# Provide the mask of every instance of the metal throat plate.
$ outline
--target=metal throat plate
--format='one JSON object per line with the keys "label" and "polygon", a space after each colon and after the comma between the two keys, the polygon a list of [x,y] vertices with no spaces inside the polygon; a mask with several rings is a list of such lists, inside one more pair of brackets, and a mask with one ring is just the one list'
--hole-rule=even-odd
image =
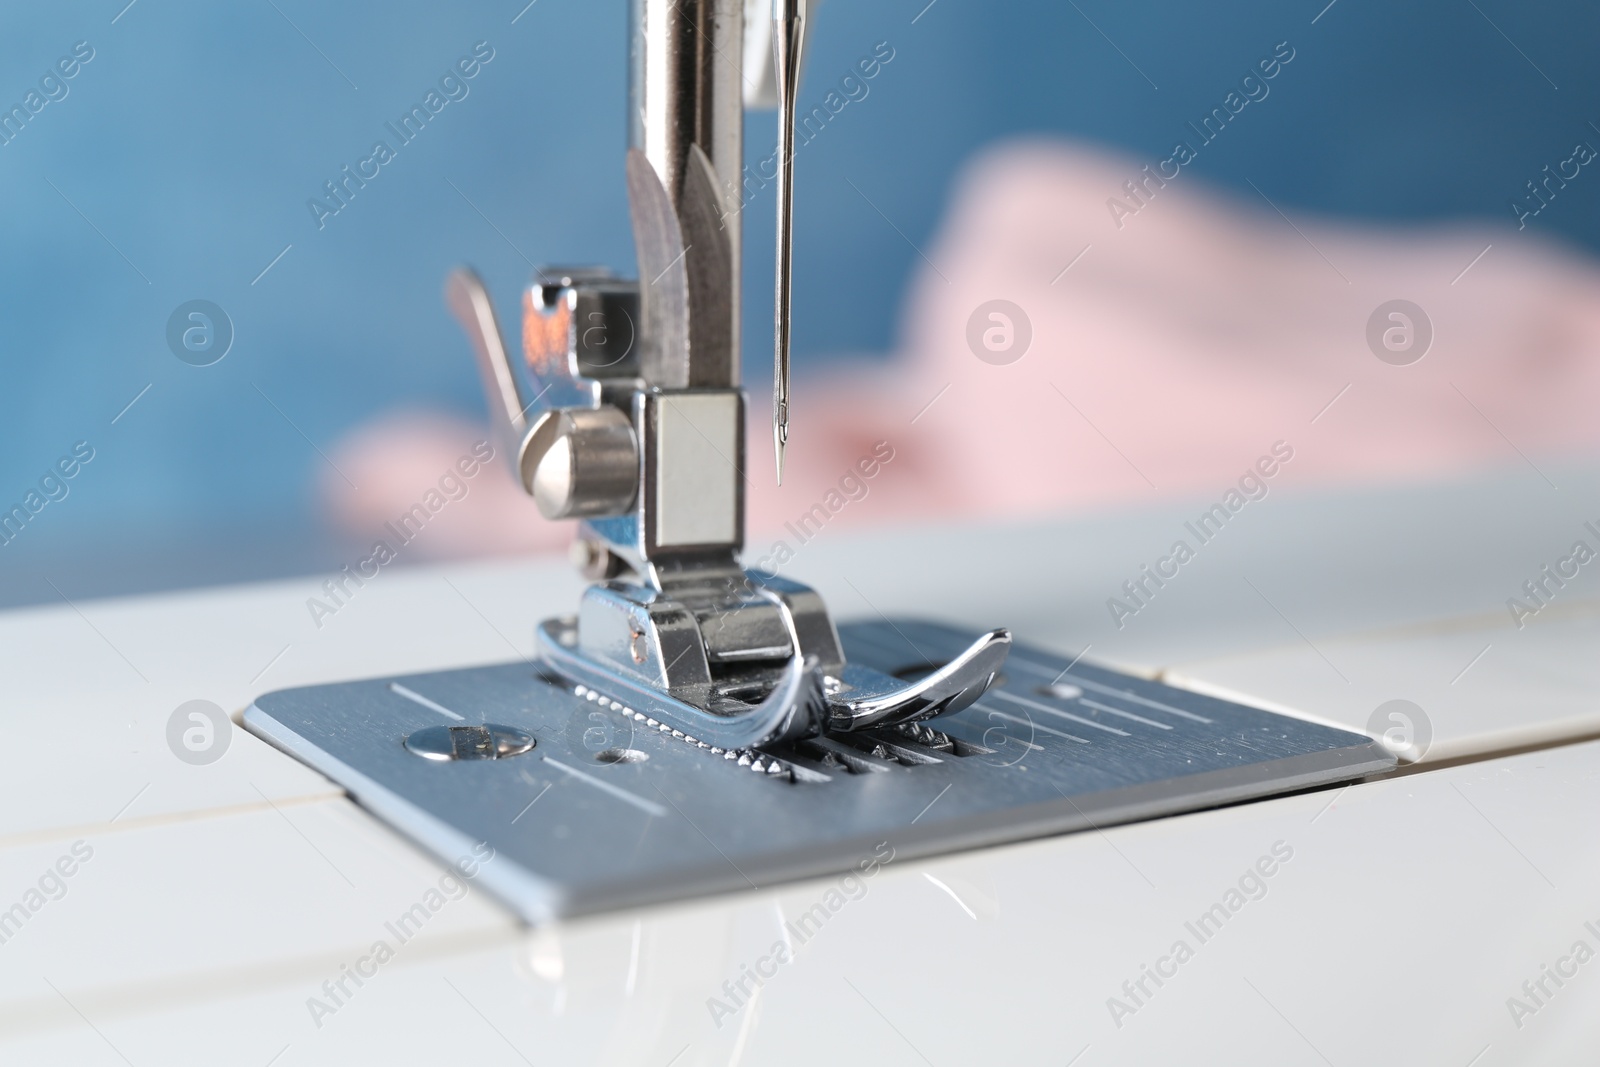
{"label": "metal throat plate", "polygon": [[[477,881],[529,922],[536,923],[846,871],[886,841],[905,859],[1156,817],[1367,776],[1393,767],[1393,757],[1368,737],[1181,690],[1018,644],[994,687],[969,709],[927,722],[944,736],[915,739],[888,731],[825,739],[772,753],[719,755],[646,722],[622,702],[557,678],[530,662],[284,690],[262,696],[244,713],[247,727],[337,782],[364,806],[448,864],[469,855],[479,841],[495,849]],[[842,626],[848,658],[908,678],[959,653],[976,635],[933,623],[886,621]],[[503,758],[429,760],[407,749],[405,738],[427,727],[504,725],[533,737],[532,749]]]}

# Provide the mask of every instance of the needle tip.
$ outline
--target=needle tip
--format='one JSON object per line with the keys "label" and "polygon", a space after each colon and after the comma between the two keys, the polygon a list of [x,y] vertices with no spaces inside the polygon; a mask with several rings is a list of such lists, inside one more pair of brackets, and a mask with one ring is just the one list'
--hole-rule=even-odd
{"label": "needle tip", "polygon": [[777,485],[782,486],[787,432],[787,427],[779,421],[775,420],[774,425],[774,439],[776,463]]}

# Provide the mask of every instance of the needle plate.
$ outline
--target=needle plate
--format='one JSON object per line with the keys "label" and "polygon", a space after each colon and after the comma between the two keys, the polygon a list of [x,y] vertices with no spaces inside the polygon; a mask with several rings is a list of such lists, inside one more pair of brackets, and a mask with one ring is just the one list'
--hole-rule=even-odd
{"label": "needle plate", "polygon": [[[1018,644],[994,687],[969,709],[915,726],[820,738],[768,751],[715,751],[683,740],[619,699],[558,678],[540,663],[528,662],[285,690],[261,696],[245,713],[245,726],[337,782],[365,807],[448,864],[467,855],[480,840],[496,850],[477,880],[527,921],[535,923],[847,871],[887,840],[902,859],[1168,815],[1362,777],[1392,768],[1395,759],[1368,737],[1162,685]],[[883,621],[839,627],[849,659],[907,679],[936,668],[968,646],[978,634],[926,622]],[[498,758],[422,759],[404,743],[409,735],[441,727],[520,731],[535,743]]]}

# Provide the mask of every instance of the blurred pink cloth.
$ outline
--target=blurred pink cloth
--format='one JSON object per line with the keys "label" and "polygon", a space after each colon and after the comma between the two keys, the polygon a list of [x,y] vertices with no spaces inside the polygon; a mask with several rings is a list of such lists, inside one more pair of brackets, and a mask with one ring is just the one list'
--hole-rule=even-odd
{"label": "blurred pink cloth", "polygon": [[[750,563],[820,502],[836,526],[948,517],[996,519],[1153,501],[1163,495],[1220,495],[1281,441],[1294,451],[1271,485],[1410,480],[1533,458],[1593,453],[1600,441],[1600,269],[1593,260],[1510,228],[1479,224],[1401,228],[1327,223],[1259,197],[1241,202],[1214,195],[1187,171],[1153,192],[1119,225],[1108,204],[1140,170],[1129,160],[1058,141],[1003,145],[978,159],[958,183],[946,223],[925,254],[904,306],[898,355],[886,364],[796,377],[785,485],[775,486],[768,410],[756,388],[749,435]],[[360,429],[338,446],[333,460],[361,489],[334,478],[325,483],[325,500],[342,527],[364,535],[403,512],[486,431],[433,413],[399,413]],[[546,523],[502,469],[489,469],[418,540],[425,555],[460,555],[561,547],[571,539],[571,523]],[[1432,322],[1432,346],[1420,361],[1402,367],[1381,361],[1368,345],[1368,319],[1394,298],[1418,304]],[[969,342],[969,321],[992,299],[1016,304],[1032,328],[1026,354],[1003,366],[980,360]],[[856,475],[860,461],[888,448],[893,454],[869,480]]]}

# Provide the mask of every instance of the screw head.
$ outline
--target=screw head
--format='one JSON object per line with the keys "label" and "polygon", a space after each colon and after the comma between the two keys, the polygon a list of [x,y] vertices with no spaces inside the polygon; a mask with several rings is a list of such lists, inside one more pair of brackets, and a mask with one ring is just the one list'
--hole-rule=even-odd
{"label": "screw head", "polygon": [[441,761],[509,758],[529,751],[536,746],[536,739],[525,731],[501,724],[487,723],[482,725],[432,726],[417,730],[404,739],[406,750],[425,759]]}

